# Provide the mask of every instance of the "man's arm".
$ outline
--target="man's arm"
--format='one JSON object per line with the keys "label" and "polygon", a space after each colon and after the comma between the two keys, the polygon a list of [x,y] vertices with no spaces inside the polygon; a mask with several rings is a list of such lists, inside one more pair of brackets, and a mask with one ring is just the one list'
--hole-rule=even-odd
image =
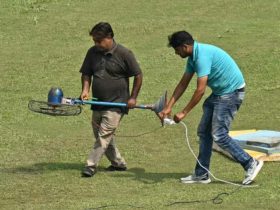
{"label": "man's arm", "polygon": [[89,97],[90,88],[91,84],[91,76],[86,75],[82,74],[81,78],[82,88],[82,92],[80,96],[81,99],[83,100],[87,100]]}
{"label": "man's arm", "polygon": [[163,119],[169,115],[171,114],[172,108],[173,106],[182,95],[187,88],[193,76],[193,73],[189,73],[185,72],[180,81],[176,87],[167,105],[163,110],[163,111],[159,113],[160,118]]}
{"label": "man's arm", "polygon": [[128,104],[127,102],[129,108],[133,108],[136,104],[136,99],[141,88],[142,84],[143,76],[141,72],[140,74],[139,74],[135,76],[134,77],[133,85],[130,98],[129,97]]}
{"label": "man's arm", "polygon": [[182,111],[182,112],[177,113],[174,117],[174,121],[178,123],[179,122],[197,105],[201,99],[205,92],[207,85],[208,76],[204,76],[197,79],[197,87],[191,99],[187,105]]}

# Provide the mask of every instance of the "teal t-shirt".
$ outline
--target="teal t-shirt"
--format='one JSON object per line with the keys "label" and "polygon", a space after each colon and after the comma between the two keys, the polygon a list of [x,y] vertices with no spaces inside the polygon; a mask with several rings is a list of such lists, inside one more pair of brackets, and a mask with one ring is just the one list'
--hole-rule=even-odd
{"label": "teal t-shirt", "polygon": [[196,73],[198,77],[208,76],[207,84],[212,90],[214,95],[221,95],[234,92],[238,88],[245,86],[245,82],[242,74],[239,68],[235,62],[230,55],[223,50],[215,46],[207,44],[199,43],[195,41],[193,51],[193,55],[189,57],[187,63],[186,68],[186,72],[192,73]]}

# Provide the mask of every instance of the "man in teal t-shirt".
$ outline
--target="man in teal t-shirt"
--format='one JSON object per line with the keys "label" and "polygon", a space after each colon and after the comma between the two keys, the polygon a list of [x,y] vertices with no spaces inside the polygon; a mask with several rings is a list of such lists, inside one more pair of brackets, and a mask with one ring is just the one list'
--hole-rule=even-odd
{"label": "man in teal t-shirt", "polygon": [[169,46],[173,47],[176,54],[183,58],[188,58],[186,69],[180,81],[176,87],[168,103],[161,113],[159,113],[162,120],[170,115],[174,105],[187,88],[194,74],[197,74],[197,86],[191,99],[182,111],[174,115],[174,121],[178,123],[198,104],[205,92],[207,86],[211,87],[212,93],[203,104],[203,114],[198,129],[198,134],[200,141],[198,160],[196,165],[194,174],[186,177],[181,178],[181,182],[186,183],[210,183],[209,171],[213,140],[221,147],[221,148],[230,153],[235,160],[240,163],[246,172],[245,178],[242,183],[245,185],[250,184],[255,178],[263,166],[263,162],[253,158],[240,147],[229,135],[229,131],[230,125],[234,117],[241,105],[245,95],[245,82],[242,74],[239,68],[233,59],[223,50],[215,46],[194,41],[191,35],[185,31],[178,31],[169,36]]}
{"label": "man in teal t-shirt", "polygon": [[221,95],[234,92],[235,90],[240,88],[245,87],[245,82],[242,74],[239,68],[235,62],[226,52],[219,48],[212,45],[204,44],[194,41],[193,50],[192,56],[188,59],[186,70],[186,72],[191,74],[196,73],[199,78],[207,76],[207,84],[212,90],[214,95]]}

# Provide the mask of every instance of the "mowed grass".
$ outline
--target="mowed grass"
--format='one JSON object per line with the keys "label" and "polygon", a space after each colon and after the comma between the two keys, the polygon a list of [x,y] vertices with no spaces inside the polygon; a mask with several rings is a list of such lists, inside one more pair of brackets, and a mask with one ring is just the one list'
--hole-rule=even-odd
{"label": "mowed grass", "polygon": [[[93,43],[87,33],[94,24],[100,21],[107,21],[111,23],[115,32],[116,41],[133,50],[143,70],[144,82],[137,103],[154,103],[167,90],[171,94],[183,72],[185,61],[174,54],[173,50],[167,47],[167,36],[176,30],[188,30],[199,41],[220,46],[232,55],[243,71],[247,84],[246,99],[232,126],[232,130],[255,129],[279,130],[280,120],[279,108],[280,100],[280,50],[280,27],[279,0],[264,1],[260,0],[210,1],[179,1],[155,0],[149,1],[129,0],[102,1],[82,0],[77,1],[65,0],[1,0],[0,18],[1,28],[0,33],[1,59],[0,95],[1,99],[0,132],[0,209],[102,209],[270,209],[279,209],[280,201],[280,193],[279,162],[266,163],[254,184],[259,186],[235,191],[237,187],[217,182],[206,185],[182,185],[178,179],[193,172],[195,161],[186,145],[184,128],[180,125],[162,128],[155,114],[147,110],[132,110],[123,120],[117,134],[117,142],[122,154],[128,162],[129,171],[124,172],[108,173],[103,170],[110,164],[104,157],[100,163],[99,172],[92,179],[84,179],[79,176],[93,143],[90,121],[91,112],[86,105],[82,114],[75,117],[51,117],[30,112],[27,107],[28,101],[32,99],[46,101],[49,89],[54,85],[62,88],[65,96],[78,97],[81,89],[79,69],[87,50]],[[217,153],[213,153],[211,170],[217,177],[237,183],[242,181],[244,173],[240,166]],[[198,148],[196,130],[201,114],[201,102],[184,121],[188,127],[188,135],[193,149],[197,154]],[[179,111],[188,102],[196,83],[192,81],[190,88],[174,108],[174,112]],[[222,204],[215,204],[210,200],[222,192],[233,193],[228,196],[222,195]],[[201,201],[190,203],[179,203],[169,206],[171,203],[180,201]]]}

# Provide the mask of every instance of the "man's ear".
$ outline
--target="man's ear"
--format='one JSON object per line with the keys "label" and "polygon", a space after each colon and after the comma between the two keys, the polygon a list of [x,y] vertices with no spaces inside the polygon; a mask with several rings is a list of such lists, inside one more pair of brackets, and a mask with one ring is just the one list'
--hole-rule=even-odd
{"label": "man's ear", "polygon": [[185,44],[183,45],[184,47],[184,51],[188,53],[189,54],[191,54],[193,49],[193,47],[194,46]]}
{"label": "man's ear", "polygon": [[189,45],[185,44],[183,44],[183,48],[185,52],[187,52],[189,47]]}

